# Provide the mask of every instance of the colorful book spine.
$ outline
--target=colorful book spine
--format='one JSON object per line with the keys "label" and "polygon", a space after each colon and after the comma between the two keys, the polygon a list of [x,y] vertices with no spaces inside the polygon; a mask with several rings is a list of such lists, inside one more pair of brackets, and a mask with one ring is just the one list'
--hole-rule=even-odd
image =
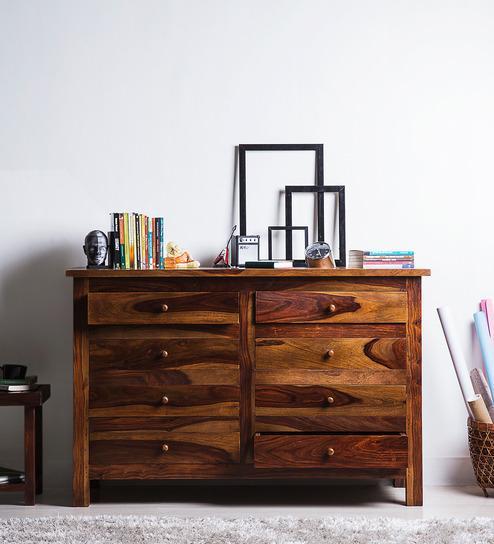
{"label": "colorful book spine", "polygon": [[141,253],[141,247],[140,226],[139,215],[136,213],[134,213],[135,228],[136,242],[136,269],[141,269],[142,258]]}
{"label": "colorful book spine", "polygon": [[364,256],[406,256],[404,255],[410,256],[414,256],[414,252],[412,251],[382,251],[376,250],[378,251],[364,251]]}
{"label": "colorful book spine", "polygon": [[160,217],[159,228],[159,234],[160,254],[160,269],[164,269],[164,219]]}
{"label": "colorful book spine", "polygon": [[148,218],[148,258],[149,268],[152,269],[154,268],[153,257],[153,225],[152,218]]}
{"label": "colorful book spine", "polygon": [[113,269],[120,269],[120,241],[119,224],[118,213],[112,213],[112,229],[114,233],[114,237],[113,260]]}
{"label": "colorful book spine", "polygon": [[131,262],[132,264],[131,255],[131,249],[130,230],[131,232],[130,226],[130,222],[129,213],[125,212],[124,214],[124,219],[125,253],[125,269],[131,269]]}
{"label": "colorful book spine", "polygon": [[125,243],[124,224],[123,213],[118,213],[119,225],[120,248],[120,268],[125,270],[126,266],[125,256],[126,254],[125,247]]}

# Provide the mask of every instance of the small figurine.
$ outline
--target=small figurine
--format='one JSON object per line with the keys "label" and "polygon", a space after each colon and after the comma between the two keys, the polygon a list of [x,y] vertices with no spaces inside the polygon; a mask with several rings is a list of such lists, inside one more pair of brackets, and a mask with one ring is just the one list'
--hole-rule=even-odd
{"label": "small figurine", "polygon": [[99,230],[93,230],[86,235],[83,247],[84,252],[87,257],[87,268],[106,268],[105,263],[108,252],[108,239],[105,233]]}
{"label": "small figurine", "polygon": [[188,251],[183,250],[176,244],[172,242],[169,242],[166,247],[167,252],[167,256],[165,259],[165,268],[196,268],[200,267],[200,262],[196,260],[192,259]]}

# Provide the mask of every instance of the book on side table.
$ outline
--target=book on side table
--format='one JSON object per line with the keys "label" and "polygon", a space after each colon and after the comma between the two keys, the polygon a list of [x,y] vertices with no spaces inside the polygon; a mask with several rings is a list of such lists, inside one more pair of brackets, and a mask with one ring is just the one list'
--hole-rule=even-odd
{"label": "book on side table", "polygon": [[29,391],[37,389],[37,376],[27,376],[22,379],[0,379],[0,391],[14,392],[18,392]]}

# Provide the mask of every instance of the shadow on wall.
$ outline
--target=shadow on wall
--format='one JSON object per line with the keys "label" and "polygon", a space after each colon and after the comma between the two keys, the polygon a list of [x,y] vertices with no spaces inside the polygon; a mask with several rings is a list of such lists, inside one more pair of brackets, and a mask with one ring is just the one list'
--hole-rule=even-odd
{"label": "shadow on wall", "polygon": [[[44,454],[45,486],[50,487],[69,486],[71,471],[72,392],[72,283],[64,274],[66,268],[78,260],[73,245],[40,253],[3,270],[0,277],[0,361],[22,363],[28,365],[28,373],[37,375],[40,382],[52,384],[52,394],[44,408]],[[0,417],[5,438],[0,444],[0,464],[23,467],[23,445],[22,441],[23,413],[19,408],[3,408]]]}

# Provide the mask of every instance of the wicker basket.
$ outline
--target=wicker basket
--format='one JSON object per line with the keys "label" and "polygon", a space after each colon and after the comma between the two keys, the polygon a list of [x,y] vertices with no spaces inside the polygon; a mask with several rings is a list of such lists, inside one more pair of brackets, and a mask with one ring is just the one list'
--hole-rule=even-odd
{"label": "wicker basket", "polygon": [[482,489],[486,498],[488,495],[487,488],[494,488],[494,424],[490,424],[477,422],[469,418],[467,423],[470,454],[475,475],[478,484]]}

